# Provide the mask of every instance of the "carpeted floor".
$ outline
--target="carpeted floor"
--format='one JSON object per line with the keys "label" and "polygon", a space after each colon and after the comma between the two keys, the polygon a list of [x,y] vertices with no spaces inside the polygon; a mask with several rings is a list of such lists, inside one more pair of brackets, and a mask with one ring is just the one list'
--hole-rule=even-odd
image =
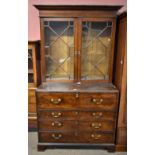
{"label": "carpeted floor", "polygon": [[38,152],[37,149],[37,133],[35,132],[29,132],[28,139],[29,145],[28,143],[29,148],[28,155],[128,155],[126,154],[128,153],[124,152],[108,153],[107,151],[101,150],[79,149],[48,149],[43,152]]}

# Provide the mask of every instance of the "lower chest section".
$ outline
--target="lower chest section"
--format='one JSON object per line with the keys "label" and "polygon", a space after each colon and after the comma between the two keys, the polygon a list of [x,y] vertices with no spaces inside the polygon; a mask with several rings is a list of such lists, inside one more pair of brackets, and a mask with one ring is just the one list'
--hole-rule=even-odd
{"label": "lower chest section", "polygon": [[114,144],[115,142],[115,134],[117,117],[118,101],[118,93],[81,93],[77,92],[73,93],[61,93],[37,92],[37,102],[38,124],[38,128],[39,142],[42,143],[101,143],[105,144],[109,143]]}

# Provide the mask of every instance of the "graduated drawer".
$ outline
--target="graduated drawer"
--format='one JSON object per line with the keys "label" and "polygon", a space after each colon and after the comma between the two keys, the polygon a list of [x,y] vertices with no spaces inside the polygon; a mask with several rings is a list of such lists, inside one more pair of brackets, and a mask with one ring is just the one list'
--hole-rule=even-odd
{"label": "graduated drawer", "polygon": [[46,120],[44,121],[39,121],[39,130],[42,131],[40,130],[48,131],[52,130],[59,131],[57,130],[66,131],[72,131],[77,130],[78,126],[78,122],[76,121],[65,121],[67,120],[58,121],[54,120],[56,121],[52,120]]}
{"label": "graduated drawer", "polygon": [[57,121],[51,120],[46,120],[44,121],[39,121],[39,130],[42,131],[40,130],[48,131],[52,130],[57,131],[59,130],[64,131],[76,131],[74,130],[83,131],[100,131],[113,132],[114,130],[115,124],[114,122],[104,121],[105,122],[101,121],[77,121],[79,120],[71,121],[61,120]]}
{"label": "graduated drawer", "polygon": [[84,131],[101,131],[110,132],[114,132],[115,126],[115,122],[103,121],[79,121],[78,130],[79,131],[83,132]]}
{"label": "graduated drawer", "polygon": [[74,93],[53,93],[41,92],[37,92],[37,98],[38,108],[45,109],[60,109],[58,108],[68,109],[68,108],[70,109],[75,108],[75,107],[77,104],[76,100],[75,95]]}
{"label": "graduated drawer", "polygon": [[38,116],[39,120],[46,120],[44,119],[49,120],[47,119],[56,120],[78,120],[76,119],[84,121],[92,120],[94,121],[101,120],[106,120],[111,121],[115,120],[116,113],[111,112],[107,111],[78,111],[80,110],[68,111],[56,110],[54,111],[50,110],[46,111],[44,110],[40,110],[42,111],[38,111]]}
{"label": "graduated drawer", "polygon": [[79,96],[79,104],[81,108],[82,108],[89,109],[87,108],[100,109],[109,111],[116,111],[117,103],[117,94],[113,93],[81,93]]}
{"label": "graduated drawer", "polygon": [[80,132],[82,133],[78,132],[39,132],[39,142],[42,142],[47,143],[45,142],[52,143],[114,143],[114,138],[113,134],[106,134],[102,132]]}

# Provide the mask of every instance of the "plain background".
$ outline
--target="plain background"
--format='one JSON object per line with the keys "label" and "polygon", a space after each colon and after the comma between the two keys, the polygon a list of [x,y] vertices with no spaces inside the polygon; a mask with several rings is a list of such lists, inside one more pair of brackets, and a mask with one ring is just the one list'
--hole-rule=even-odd
{"label": "plain background", "polygon": [[[28,30],[28,0],[17,0],[9,1],[1,1],[0,14],[0,84],[0,140],[1,144],[0,146],[2,155],[28,155],[28,138],[27,125],[28,121],[27,92],[28,85],[27,68],[27,52]],[[127,49],[128,53],[128,126],[128,155],[149,155],[154,154],[155,128],[155,36],[155,11],[154,7],[155,5],[153,0],[142,1],[128,0],[128,45]]]}

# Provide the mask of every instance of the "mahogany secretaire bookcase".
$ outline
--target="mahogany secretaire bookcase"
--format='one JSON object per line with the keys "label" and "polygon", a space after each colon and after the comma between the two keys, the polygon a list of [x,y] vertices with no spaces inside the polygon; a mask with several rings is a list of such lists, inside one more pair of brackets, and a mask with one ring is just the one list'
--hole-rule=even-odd
{"label": "mahogany secretaire bookcase", "polygon": [[39,10],[41,34],[41,76],[42,84],[36,89],[37,105],[38,129],[38,150],[43,150],[49,147],[94,147],[105,148],[109,150],[114,150],[116,143],[116,133],[118,110],[119,91],[112,82],[113,76],[113,69],[115,40],[116,18],[116,13],[120,6],[62,6],[40,5],[34,5]]}

